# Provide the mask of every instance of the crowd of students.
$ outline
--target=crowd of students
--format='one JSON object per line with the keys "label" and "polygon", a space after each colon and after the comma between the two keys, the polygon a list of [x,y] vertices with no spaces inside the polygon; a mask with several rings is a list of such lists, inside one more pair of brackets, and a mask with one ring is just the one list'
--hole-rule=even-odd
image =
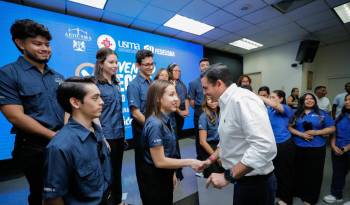
{"label": "crowd of students", "polygon": [[[275,175],[277,179],[276,202],[280,204],[292,204],[294,196],[300,197],[305,204],[316,204],[319,198],[326,152],[326,142],[329,137],[332,150],[333,174],[330,194],[323,199],[329,203],[341,201],[350,159],[350,82],[345,85],[346,92],[337,96],[333,104],[333,116],[337,113],[337,117],[333,119],[328,111],[319,108],[318,102],[326,95],[321,86],[315,89],[316,96],[312,93],[305,93],[299,99],[299,90],[295,87],[288,98],[283,90],[272,91],[266,86],[260,87],[256,96],[251,96],[250,92],[232,85],[231,80],[221,74],[228,70],[219,66],[208,73],[209,61],[206,57],[200,60],[199,67],[202,75],[190,82],[188,86],[181,80],[181,67],[177,64],[171,64],[166,68],[159,69],[154,79],[151,78],[154,70],[153,52],[146,50],[139,50],[136,54],[136,65],[139,71],[135,79],[130,82],[127,89],[127,99],[132,119],[132,131],[134,140],[136,177],[143,204],[172,204],[174,188],[178,180],[183,180],[181,168],[190,167],[196,172],[203,172],[209,183],[217,184],[212,173],[224,173],[226,179],[233,183],[240,178],[231,175],[231,171],[223,168],[221,160],[217,153],[220,140],[219,130],[220,114],[219,98],[214,95],[203,95],[211,91],[203,91],[203,78],[210,80],[215,73],[219,76],[214,83],[221,91],[237,89],[242,96],[250,96],[253,104],[260,103],[267,115],[271,126],[264,126],[268,135],[272,129],[277,150],[276,158],[271,150],[258,150],[267,154],[263,164],[268,172],[256,175],[249,179],[268,180],[272,183]],[[9,64],[0,69],[0,107],[5,116],[13,125],[16,138],[13,157],[21,166],[30,186],[29,205],[41,204],[43,199],[45,204],[122,204],[122,179],[121,175],[124,146],[126,146],[122,108],[122,99],[119,82],[116,76],[118,57],[114,51],[108,48],[97,50],[94,77],[71,77],[67,79],[46,65],[51,56],[51,35],[46,27],[31,20],[25,19],[16,21],[11,28],[12,39],[22,55],[17,61]],[[180,154],[179,137],[183,136],[182,130],[185,118],[189,115],[190,105],[194,110],[194,129],[197,159],[183,159]],[[250,77],[243,74],[238,80],[237,85],[252,91]],[[258,146],[270,147],[271,135]],[[269,159],[273,158],[274,173],[270,172]],[[257,151],[254,160],[263,158]],[[222,90],[220,82],[227,82]],[[265,119],[265,113],[260,113],[261,119]],[[248,165],[249,170],[241,173],[248,173],[253,170]],[[271,196],[267,201],[271,202]]]}

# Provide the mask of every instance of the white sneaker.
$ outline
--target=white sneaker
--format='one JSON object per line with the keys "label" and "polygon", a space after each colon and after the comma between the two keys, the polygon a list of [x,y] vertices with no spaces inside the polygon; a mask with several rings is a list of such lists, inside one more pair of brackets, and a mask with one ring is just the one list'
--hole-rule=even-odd
{"label": "white sneaker", "polygon": [[348,201],[343,204],[344,205],[350,205],[350,201]]}
{"label": "white sneaker", "polygon": [[[324,197],[323,200],[324,202],[329,203],[341,202],[344,200],[342,199],[338,199],[334,196],[332,195],[328,195]],[[349,205],[350,205],[350,203],[348,204]]]}

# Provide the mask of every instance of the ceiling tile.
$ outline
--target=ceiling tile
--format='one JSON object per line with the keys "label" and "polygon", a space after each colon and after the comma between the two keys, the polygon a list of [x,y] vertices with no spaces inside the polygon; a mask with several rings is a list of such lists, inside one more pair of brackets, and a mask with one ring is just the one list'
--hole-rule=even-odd
{"label": "ceiling tile", "polygon": [[261,0],[237,0],[230,4],[223,7],[223,9],[235,15],[240,17],[251,13],[266,6],[267,6],[267,4]]}
{"label": "ceiling tile", "polygon": [[331,19],[335,19],[337,18],[335,14],[330,10],[326,10],[321,12],[310,16],[306,18],[302,18],[296,21],[296,23],[304,27],[307,27],[311,25],[320,23]]}
{"label": "ceiling tile", "polygon": [[132,23],[133,19],[133,18],[126,16],[122,15],[107,11],[104,11],[102,18],[102,21],[109,23],[121,25],[128,26]]}
{"label": "ceiling tile", "polygon": [[181,39],[190,40],[194,39],[195,38],[199,36],[189,33],[185,32],[181,32],[177,34],[176,33],[176,37]]}
{"label": "ceiling tile", "polygon": [[171,28],[163,26],[158,27],[155,31],[156,33],[163,34],[170,36],[175,36],[175,35],[180,33],[182,31],[180,31],[176,29]]}
{"label": "ceiling tile", "polygon": [[213,41],[214,40],[210,39],[200,36],[197,37],[192,39],[192,41],[193,41],[197,43],[199,43],[203,45]]}
{"label": "ceiling tile", "polygon": [[[135,0],[128,0],[126,4],[125,1],[121,0],[109,0],[106,5],[105,8],[106,11],[108,11],[126,16],[134,18],[144,9],[147,4],[143,2]],[[121,6],[122,4],[122,8],[121,10]]]}
{"label": "ceiling tile", "polygon": [[223,36],[230,34],[230,33],[224,30],[217,28],[214,29],[202,35],[201,36],[211,39],[217,39]]}
{"label": "ceiling tile", "polygon": [[236,33],[242,36],[248,36],[262,31],[265,29],[263,29],[258,26],[254,25],[244,29],[236,31],[235,33]]}
{"label": "ceiling tile", "polygon": [[216,6],[221,7],[222,7],[236,0],[204,0],[207,2]]}
{"label": "ceiling tile", "polygon": [[287,17],[282,15],[283,16],[278,16],[277,18],[269,19],[271,20],[264,21],[256,25],[259,27],[263,29],[269,29],[285,25],[293,22]]}
{"label": "ceiling tile", "polygon": [[346,41],[350,40],[350,35],[344,35],[342,36],[338,36],[337,38],[333,38],[325,40],[323,40],[323,42],[328,44],[332,44],[344,41]]}
{"label": "ceiling tile", "polygon": [[207,44],[205,45],[212,48],[217,48],[217,49],[226,45],[228,44],[226,42],[218,41],[213,41]]}
{"label": "ceiling tile", "polygon": [[285,14],[293,20],[296,20],[301,18],[305,18],[307,17],[328,9],[329,9],[325,2],[320,0],[316,0],[304,6],[287,13]]}
{"label": "ceiling tile", "polygon": [[349,0],[326,0],[328,4],[332,7],[335,7],[345,3],[349,2]]}
{"label": "ceiling tile", "polygon": [[160,24],[157,24],[150,22],[138,19],[136,19],[131,25],[132,28],[134,28],[146,31],[152,31],[154,30],[160,26]]}
{"label": "ceiling tile", "polygon": [[222,10],[217,10],[217,11],[208,16],[201,20],[201,22],[203,22],[215,27],[234,20],[238,18],[234,16],[233,15],[226,12]]}
{"label": "ceiling tile", "polygon": [[147,5],[137,17],[137,19],[139,19],[150,22],[158,24],[163,24],[175,15],[176,13],[153,6]]}
{"label": "ceiling tile", "polygon": [[22,2],[26,5],[30,5],[28,6],[43,8],[49,10],[57,11],[63,13],[65,12],[65,0],[49,0],[51,1],[45,0],[23,0]]}
{"label": "ceiling tile", "polygon": [[187,5],[187,4],[192,1],[190,0],[171,1],[167,1],[165,4],[164,0],[151,0],[150,3],[150,4],[170,11],[177,12],[179,11]]}
{"label": "ceiling tile", "polygon": [[67,14],[69,14],[82,17],[85,18],[91,19],[98,20],[102,17],[103,11],[103,10],[88,6],[68,1],[67,2]]}
{"label": "ceiling tile", "polygon": [[230,35],[226,35],[218,39],[221,41],[228,43],[230,43],[237,40],[241,39],[242,37],[238,35],[234,34],[228,34]]}
{"label": "ceiling tile", "polygon": [[282,14],[276,10],[269,6],[262,9],[245,16],[241,17],[244,19],[254,24],[257,24],[270,19],[281,16]]}
{"label": "ceiling tile", "polygon": [[193,0],[192,2],[187,5],[179,12],[177,12],[181,15],[197,20],[199,20],[209,15],[217,10],[217,7],[215,7],[208,3],[201,0]]}
{"label": "ceiling tile", "polygon": [[336,26],[319,31],[314,33],[319,39],[329,39],[335,36],[343,35],[347,35],[348,34],[344,27],[340,25]]}
{"label": "ceiling tile", "polygon": [[222,25],[219,27],[221,28],[228,31],[234,32],[248,27],[252,25],[252,24],[249,23],[241,19],[237,19],[235,20],[230,22]]}
{"label": "ceiling tile", "polygon": [[304,28],[306,29],[306,30],[310,32],[314,32],[329,28],[334,26],[341,25],[340,21],[337,19],[331,19],[326,21],[320,22],[318,22],[312,25],[310,25]]}

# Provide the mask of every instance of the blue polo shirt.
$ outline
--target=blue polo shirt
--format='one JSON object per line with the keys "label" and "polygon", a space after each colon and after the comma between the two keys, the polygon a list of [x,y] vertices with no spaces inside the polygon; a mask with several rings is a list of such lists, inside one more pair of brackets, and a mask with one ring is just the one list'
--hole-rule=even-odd
{"label": "blue polo shirt", "polygon": [[158,146],[163,146],[165,156],[171,158],[177,158],[176,141],[176,136],[174,131],[171,125],[171,121],[170,117],[164,114],[161,114],[161,119],[153,115],[147,118],[141,136],[142,144],[144,147],[144,158],[146,162],[150,164],[154,164],[150,152],[150,148]]}
{"label": "blue polo shirt", "polygon": [[139,109],[141,113],[145,114],[145,106],[147,98],[147,92],[151,82],[138,73],[134,80],[132,80],[128,86],[127,91],[128,104],[131,112],[131,108],[134,107]]}
{"label": "blue polo shirt", "polygon": [[[345,113],[345,114],[336,124],[336,146],[340,148],[343,147],[344,147],[349,144],[350,144],[350,117],[349,113]],[[350,152],[346,153],[350,156]]]}
{"label": "blue polo shirt", "polygon": [[216,116],[215,124],[210,122],[206,112],[203,112],[200,116],[199,118],[198,127],[199,130],[206,130],[207,132],[207,142],[217,142],[220,140],[218,131],[219,119],[217,115]]}
{"label": "blue polo shirt", "polygon": [[180,80],[179,79],[176,83],[176,87],[175,85],[176,91],[180,100],[180,105],[179,109],[181,110],[185,110],[186,106],[185,108],[185,101],[187,98],[187,89],[185,84]]}
{"label": "blue polo shirt", "polygon": [[[25,58],[21,56],[14,62],[4,66],[5,67],[0,68],[0,105],[22,105],[24,109],[24,113],[37,121],[45,127],[52,130],[58,130],[63,126],[64,118],[64,112],[60,105],[58,104],[56,91],[60,83],[64,80],[63,76],[50,68],[46,65],[45,70],[43,74],[34,66],[29,63]],[[19,134],[19,130],[18,131],[14,126],[10,132]]]}
{"label": "blue polo shirt", "polygon": [[103,109],[100,118],[100,122],[102,127],[103,133],[106,139],[119,139],[124,138],[124,123],[122,111],[122,98],[119,85],[115,78],[114,78],[111,85],[107,82],[98,82],[96,86],[100,89],[101,97],[103,99],[104,103]]}
{"label": "blue polo shirt", "polygon": [[[330,116],[325,112],[321,110],[320,109],[320,114],[315,113],[317,112],[311,111],[310,113],[303,115],[305,116],[299,117],[296,121],[296,123],[295,128],[299,131],[304,133],[303,122],[307,121],[312,123],[312,129],[315,130],[321,130],[321,129],[329,127],[334,126],[334,122]],[[309,141],[307,141],[300,137],[296,136],[293,138],[296,145],[302,147],[320,147],[324,146],[326,142],[326,138],[322,136],[314,136],[313,140]]]}
{"label": "blue polo shirt", "polygon": [[190,100],[194,100],[195,104],[195,106],[201,106],[204,98],[203,90],[200,77],[194,80],[189,83],[188,93],[188,97]]}
{"label": "blue polo shirt", "polygon": [[293,116],[294,112],[292,110],[289,106],[285,104],[280,104],[283,106],[284,112],[282,113],[279,112],[270,106],[267,108],[270,121],[273,131],[275,138],[276,143],[282,143],[288,140],[291,136],[291,134],[289,130],[288,131],[288,126],[290,121]]}
{"label": "blue polo shirt", "polygon": [[101,202],[103,195],[111,184],[111,168],[110,153],[103,137],[102,131],[100,127],[96,125],[94,133],[84,127],[71,117],[68,122],[56,135],[47,146],[46,151],[46,157],[44,165],[44,179],[43,198],[46,199],[60,197],[64,200],[65,204],[76,205],[78,204],[95,205]]}

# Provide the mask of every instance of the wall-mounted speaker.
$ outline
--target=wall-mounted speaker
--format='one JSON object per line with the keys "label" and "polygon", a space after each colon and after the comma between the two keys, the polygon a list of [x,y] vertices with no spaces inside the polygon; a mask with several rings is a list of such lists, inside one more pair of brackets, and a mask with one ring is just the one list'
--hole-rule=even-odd
{"label": "wall-mounted speaker", "polygon": [[300,63],[304,63],[304,62],[308,63],[312,63],[316,54],[320,42],[315,40],[305,40],[300,43],[298,51],[296,57],[296,61],[299,61]]}

